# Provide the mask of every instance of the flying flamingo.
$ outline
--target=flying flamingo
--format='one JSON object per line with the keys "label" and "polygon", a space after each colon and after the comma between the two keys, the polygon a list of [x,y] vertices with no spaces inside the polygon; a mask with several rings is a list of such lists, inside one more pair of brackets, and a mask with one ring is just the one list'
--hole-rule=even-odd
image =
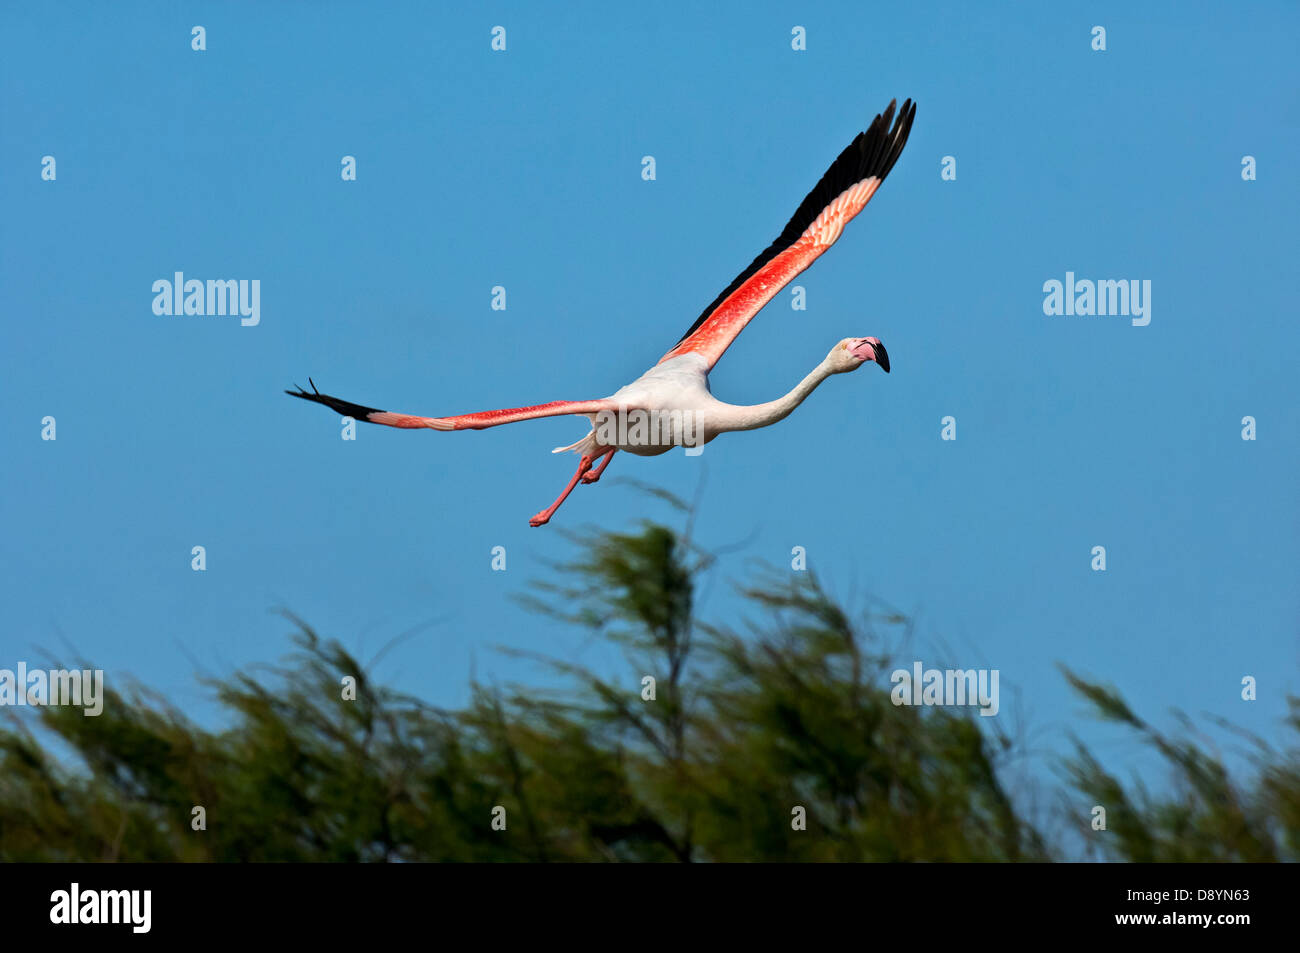
{"label": "flying flamingo", "polygon": [[421,417],[379,410],[320,394],[311,380],[312,391],[286,391],[289,395],[320,403],[354,419],[396,428],[425,428],[442,431],[486,428],[525,420],[564,415],[587,416],[593,430],[571,446],[556,448],[554,453],[572,451],[581,455],[577,470],[555,502],[529,520],[532,527],[545,525],[579,483],[596,483],[619,449],[641,456],[659,455],[676,446],[701,446],[721,433],[757,429],[783,420],[832,374],[852,371],[872,360],[887,373],[891,369],[886,349],[877,337],[844,338],[794,389],[779,399],[749,407],[720,402],[709,393],[708,373],[750,320],[784,287],[835,243],[847,223],[865,207],[897,160],[907,140],[916,109],[909,98],[894,121],[895,101],[847,146],[800,205],[780,235],[704,311],[677,344],[639,378],[604,399],[557,402],[444,417]]}

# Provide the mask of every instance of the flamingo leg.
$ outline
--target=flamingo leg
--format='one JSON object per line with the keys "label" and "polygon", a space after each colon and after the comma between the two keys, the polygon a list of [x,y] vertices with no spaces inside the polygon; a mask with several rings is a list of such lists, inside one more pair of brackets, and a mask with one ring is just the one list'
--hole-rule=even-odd
{"label": "flamingo leg", "polygon": [[536,527],[546,524],[552,516],[576,486],[581,478],[591,469],[593,460],[592,456],[585,454],[581,457],[579,467],[564,490],[551,506],[532,517],[529,521],[530,526]]}
{"label": "flamingo leg", "polygon": [[599,480],[602,473],[608,467],[617,448],[610,448],[593,459],[599,459],[603,456],[605,458],[601,464],[597,467],[583,476],[581,480],[582,484],[594,484]]}

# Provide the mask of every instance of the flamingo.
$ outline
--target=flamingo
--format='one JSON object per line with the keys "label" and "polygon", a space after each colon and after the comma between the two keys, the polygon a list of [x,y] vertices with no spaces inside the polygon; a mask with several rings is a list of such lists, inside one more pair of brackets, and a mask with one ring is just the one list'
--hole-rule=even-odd
{"label": "flamingo", "polygon": [[300,388],[285,393],[324,405],[354,420],[403,429],[478,430],[526,420],[565,415],[584,416],[591,422],[592,430],[576,443],[552,451],[578,453],[580,465],[556,501],[528,520],[533,528],[546,524],[578,485],[597,483],[618,450],[641,456],[656,456],[678,446],[701,446],[723,433],[759,429],[785,419],[830,375],[853,371],[871,361],[890,372],[888,351],[877,337],[843,338],[795,388],[776,400],[752,406],[729,405],[711,396],[707,374],[751,319],[782,289],[835,243],[847,223],[864,208],[899,158],[917,111],[909,98],[894,120],[896,100],[844,149],[800,205],[779,236],[717,296],[683,336],[652,368],[608,397],[593,400],[563,401],[443,417],[424,417],[379,410],[320,393],[310,377],[311,393]]}

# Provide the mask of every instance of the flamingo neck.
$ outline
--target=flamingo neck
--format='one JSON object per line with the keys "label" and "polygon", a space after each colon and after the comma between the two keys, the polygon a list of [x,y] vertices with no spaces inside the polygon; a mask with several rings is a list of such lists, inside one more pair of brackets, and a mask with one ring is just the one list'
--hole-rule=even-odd
{"label": "flamingo neck", "polygon": [[824,360],[808,374],[796,387],[778,399],[760,404],[734,407],[725,422],[727,430],[749,430],[761,428],[781,421],[791,413],[825,380],[834,373]]}

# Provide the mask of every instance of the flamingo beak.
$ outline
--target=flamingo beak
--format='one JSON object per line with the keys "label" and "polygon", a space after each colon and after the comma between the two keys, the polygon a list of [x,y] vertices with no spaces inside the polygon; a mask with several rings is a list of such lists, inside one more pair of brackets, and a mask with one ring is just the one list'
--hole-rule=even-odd
{"label": "flamingo beak", "polygon": [[890,363],[888,354],[882,342],[876,342],[872,344],[875,353],[875,360],[886,374],[890,372]]}

